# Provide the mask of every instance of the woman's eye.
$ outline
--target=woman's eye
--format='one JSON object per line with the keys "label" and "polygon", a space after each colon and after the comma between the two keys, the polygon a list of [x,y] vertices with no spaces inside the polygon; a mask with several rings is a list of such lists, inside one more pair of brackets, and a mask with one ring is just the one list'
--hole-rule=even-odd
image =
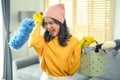
{"label": "woman's eye", "polygon": [[55,22],[49,22],[50,26],[51,25]]}
{"label": "woman's eye", "polygon": [[52,22],[44,22],[44,25],[47,26],[48,24],[53,25],[54,23],[54,21],[50,21]]}
{"label": "woman's eye", "polygon": [[47,25],[46,21],[45,23],[44,21],[44,25]]}

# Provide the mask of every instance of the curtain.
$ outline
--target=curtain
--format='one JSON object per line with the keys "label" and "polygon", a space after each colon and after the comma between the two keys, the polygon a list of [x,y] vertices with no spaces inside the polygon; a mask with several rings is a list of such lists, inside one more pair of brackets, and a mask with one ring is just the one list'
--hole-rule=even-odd
{"label": "curtain", "polygon": [[8,45],[9,39],[9,34],[10,20],[10,0],[2,0],[2,5],[3,15],[3,19],[5,28],[5,32],[3,33],[5,33],[4,40],[5,38],[4,45],[4,66],[3,69],[4,67],[3,74],[3,79],[8,80],[12,80],[12,59],[11,52]]}

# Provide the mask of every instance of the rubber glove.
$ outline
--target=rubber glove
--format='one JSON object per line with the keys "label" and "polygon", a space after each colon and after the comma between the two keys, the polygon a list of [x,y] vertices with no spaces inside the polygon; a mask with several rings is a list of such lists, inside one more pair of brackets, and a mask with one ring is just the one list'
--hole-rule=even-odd
{"label": "rubber glove", "polygon": [[89,36],[82,36],[84,37],[80,40],[78,45],[81,49],[89,45],[95,41],[93,37]]}
{"label": "rubber glove", "polygon": [[35,25],[39,23],[42,24],[43,17],[43,13],[38,11],[39,12],[37,12],[34,14],[33,15],[34,23]]}

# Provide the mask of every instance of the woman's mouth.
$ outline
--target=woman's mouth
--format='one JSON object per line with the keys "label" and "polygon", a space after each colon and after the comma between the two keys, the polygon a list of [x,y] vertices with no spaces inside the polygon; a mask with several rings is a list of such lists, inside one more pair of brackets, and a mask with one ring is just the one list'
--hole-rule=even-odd
{"label": "woman's mouth", "polygon": [[51,29],[53,30],[49,30],[50,35],[52,35],[53,37],[55,30]]}

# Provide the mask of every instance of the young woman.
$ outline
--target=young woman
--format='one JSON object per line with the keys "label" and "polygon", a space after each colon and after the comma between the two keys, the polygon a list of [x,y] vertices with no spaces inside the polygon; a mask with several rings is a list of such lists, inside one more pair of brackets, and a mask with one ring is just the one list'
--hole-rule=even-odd
{"label": "young woman", "polygon": [[[34,28],[30,36],[29,41],[29,47],[33,47],[36,52],[40,58],[40,65],[43,72],[43,75],[42,75],[40,80],[73,80],[72,77],[73,74],[78,70],[80,63],[80,48],[78,46],[79,40],[73,36],[68,32],[68,30],[65,18],[65,13],[64,4],[57,4],[52,6],[51,6],[47,9],[46,10],[43,14],[43,20],[42,24],[40,23],[37,24]],[[46,30],[43,37],[40,34],[41,24]]]}

